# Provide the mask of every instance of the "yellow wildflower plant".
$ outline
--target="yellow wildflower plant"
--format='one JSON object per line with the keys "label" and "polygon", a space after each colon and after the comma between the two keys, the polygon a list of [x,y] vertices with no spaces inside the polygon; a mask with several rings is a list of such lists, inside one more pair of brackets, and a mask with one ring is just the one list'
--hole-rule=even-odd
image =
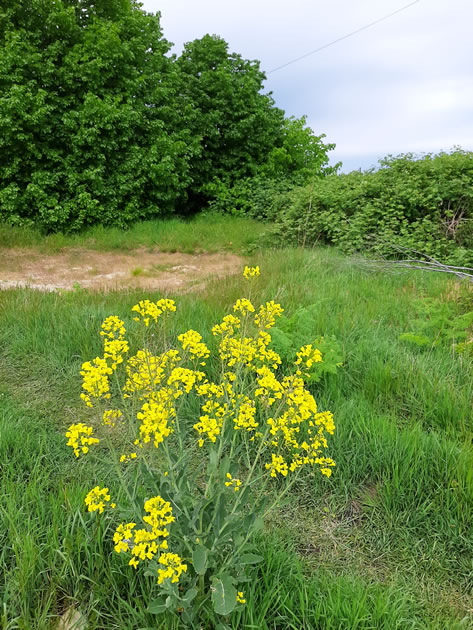
{"label": "yellow wildflower plant", "polygon": [[129,454],[122,454],[120,457],[120,463],[129,463],[138,457],[136,452],[133,452]]}
{"label": "yellow wildflower plant", "polygon": [[245,604],[246,603],[246,599],[244,599],[244,595],[242,591],[239,591],[238,590],[236,599],[237,603],[241,604]]}
{"label": "yellow wildflower plant", "polygon": [[162,299],[156,302],[152,302],[146,299],[147,300],[142,300],[137,304],[132,307],[132,311],[137,313],[140,317],[135,316],[134,320],[138,322],[141,321],[148,327],[151,320],[157,323],[158,319],[163,313],[170,312],[175,312],[176,308],[174,300],[168,299]]}
{"label": "yellow wildflower plant", "polygon": [[251,313],[255,312],[255,309],[251,301],[245,298],[241,298],[243,299],[238,299],[234,306],[233,307],[234,312],[240,312],[243,316],[249,313]]}
{"label": "yellow wildflower plant", "polygon": [[103,488],[101,489],[98,485],[89,492],[85,498],[85,503],[87,507],[89,512],[98,511],[101,515],[107,506],[113,509],[116,507],[116,503],[111,502],[111,499],[108,488]]}
{"label": "yellow wildflower plant", "polygon": [[[183,350],[189,352],[193,359],[207,359],[210,355],[210,351],[206,345],[202,341],[202,336],[197,332],[193,330],[190,330],[178,336],[178,341],[181,343]],[[201,365],[205,367],[205,362],[201,361]]]}
{"label": "yellow wildflower plant", "polygon": [[179,555],[171,553],[163,553],[159,559],[159,564],[165,567],[164,569],[158,568],[158,584],[162,584],[166,579],[170,579],[172,583],[178,583],[182,572],[187,572],[187,564],[182,563],[182,559]]}
{"label": "yellow wildflower plant", "polygon": [[104,344],[104,359],[110,359],[112,371],[116,369],[118,364],[123,363],[123,355],[128,352],[129,348],[128,342],[124,338],[126,331],[122,320],[115,316],[110,316],[103,321],[100,334],[103,338]]}
{"label": "yellow wildflower plant", "polygon": [[92,437],[93,435],[93,427],[88,426],[83,423],[77,423],[71,425],[65,435],[68,439],[67,445],[72,447],[75,455],[78,459],[81,453],[86,454],[89,450],[89,446],[97,444],[100,442],[99,438]]}
{"label": "yellow wildflower plant", "polygon": [[170,535],[167,526],[174,522],[175,518],[172,514],[172,509],[171,504],[160,496],[156,496],[146,501],[144,505],[145,510],[148,514],[142,518],[147,527],[136,529],[136,523],[133,522],[119,525],[116,530],[113,538],[115,546],[116,553],[129,552],[133,555],[128,564],[136,569],[141,561],[152,560],[155,554],[161,549],[168,549],[167,537]]}
{"label": "yellow wildflower plant", "polygon": [[252,267],[246,266],[245,266],[243,274],[244,277],[249,280],[258,277],[260,274],[260,270],[259,266]]}
{"label": "yellow wildflower plant", "polygon": [[[305,469],[315,469],[328,478],[336,463],[328,456],[329,438],[336,430],[332,413],[318,408],[306,374],[324,359],[316,341],[301,347],[291,369],[273,348],[271,330],[284,310],[274,299],[257,307],[254,297],[238,299],[222,320],[211,328],[216,350],[211,351],[194,327],[176,336],[166,333],[166,314],[176,311],[174,300],[142,300],[132,308],[134,320],[145,327],[137,329],[143,345],[130,351],[123,320],[113,315],[105,319],[100,330],[104,355],[82,365],[82,399],[97,417],[94,427],[102,431],[107,444],[106,457],[114,458],[110,470],[116,472],[125,489],[127,521],[117,525],[113,537],[115,552],[128,555],[128,564],[135,569],[146,562],[161,594],[152,607],[157,611],[174,609],[190,627],[200,624],[200,606],[192,607],[193,598],[224,616],[246,600],[237,587],[251,567],[240,559],[249,552],[259,519],[246,519],[266,515],[291,488]],[[76,457],[100,442],[89,425],[72,424],[66,435]],[[88,510],[111,518],[109,489],[97,486],[85,497]],[[277,478],[276,502],[269,508],[264,507],[265,487]],[[259,267],[245,267],[244,277],[251,281],[259,276]],[[137,502],[144,501],[144,514],[135,514]]]}
{"label": "yellow wildflower plant", "polygon": [[261,305],[257,314],[254,319],[255,323],[259,328],[264,329],[269,329],[274,326],[276,321],[276,317],[280,317],[284,311],[280,304],[276,303],[272,300],[264,305]]}
{"label": "yellow wildflower plant", "polygon": [[315,363],[322,361],[322,354],[317,348],[313,348],[312,344],[302,346],[300,350],[297,354],[297,360],[295,361],[295,365],[299,365],[302,364],[305,368],[309,369]]}
{"label": "yellow wildflower plant", "polygon": [[110,390],[109,375],[113,374],[113,369],[109,367],[105,358],[97,357],[91,362],[86,362],[82,364],[82,369],[80,373],[83,378],[82,388],[86,391],[80,396],[89,408],[93,406],[91,398],[102,398],[109,399],[111,395]]}

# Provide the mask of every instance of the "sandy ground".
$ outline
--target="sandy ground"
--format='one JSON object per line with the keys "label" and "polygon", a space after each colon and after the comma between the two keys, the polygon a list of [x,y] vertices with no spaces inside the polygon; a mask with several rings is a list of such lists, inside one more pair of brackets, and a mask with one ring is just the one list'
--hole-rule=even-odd
{"label": "sandy ground", "polygon": [[203,287],[206,280],[213,276],[221,277],[242,272],[243,260],[231,253],[201,254],[166,253],[141,249],[128,252],[101,252],[92,250],[72,249],[57,254],[47,255],[28,249],[0,249],[0,289],[24,287],[45,291],[78,287],[93,290],[116,290],[130,288],[178,291],[187,291]]}

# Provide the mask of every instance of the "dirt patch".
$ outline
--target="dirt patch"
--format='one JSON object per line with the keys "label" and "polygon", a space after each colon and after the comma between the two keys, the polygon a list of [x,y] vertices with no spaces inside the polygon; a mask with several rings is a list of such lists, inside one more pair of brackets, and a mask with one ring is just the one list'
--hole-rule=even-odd
{"label": "dirt patch", "polygon": [[175,291],[185,291],[203,286],[208,278],[213,276],[221,277],[241,272],[243,260],[232,253],[201,254],[165,253],[142,248],[128,252],[101,252],[92,250],[72,249],[56,254],[46,255],[26,249],[0,249],[0,289],[24,287],[45,291],[53,291],[59,289],[71,289],[79,287],[94,290],[149,289]]}

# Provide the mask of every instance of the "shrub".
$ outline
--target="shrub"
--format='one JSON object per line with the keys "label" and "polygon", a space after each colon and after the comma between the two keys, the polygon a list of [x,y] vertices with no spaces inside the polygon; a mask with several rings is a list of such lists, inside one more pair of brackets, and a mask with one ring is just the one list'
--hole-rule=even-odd
{"label": "shrub", "polygon": [[315,185],[297,188],[291,192],[287,209],[281,213],[273,236],[277,241],[313,245],[319,241],[337,245],[347,252],[360,251],[398,257],[398,247],[416,250],[451,264],[464,265],[473,263],[473,153],[457,149],[449,154],[427,155],[417,160],[411,154],[385,158],[378,169],[365,172],[357,171],[343,175],[334,175],[316,181]]}

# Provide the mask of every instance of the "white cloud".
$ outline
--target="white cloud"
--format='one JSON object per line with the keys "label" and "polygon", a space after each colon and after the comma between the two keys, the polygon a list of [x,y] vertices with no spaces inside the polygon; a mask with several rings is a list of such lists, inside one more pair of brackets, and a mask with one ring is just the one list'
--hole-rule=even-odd
{"label": "white cloud", "polygon": [[[326,132],[328,141],[337,143],[337,159],[348,158],[352,168],[358,155],[362,165],[366,164],[366,156],[382,156],[389,153],[449,150],[454,144],[473,150],[473,40],[470,33],[473,20],[473,3],[469,0],[422,0],[405,11],[377,25],[301,61],[268,75],[267,88],[273,91],[276,103],[292,115],[307,114],[309,123],[316,133]],[[241,0],[237,2],[202,0],[198,3],[181,0],[144,0],[144,10],[162,12],[162,23],[165,37],[176,43],[176,52],[180,51],[182,44],[210,32],[221,35],[229,42],[230,48],[248,58],[261,60],[263,69],[267,71],[360,27],[407,4],[408,0],[335,0],[329,3],[321,0],[294,0],[289,4],[280,0]]]}

